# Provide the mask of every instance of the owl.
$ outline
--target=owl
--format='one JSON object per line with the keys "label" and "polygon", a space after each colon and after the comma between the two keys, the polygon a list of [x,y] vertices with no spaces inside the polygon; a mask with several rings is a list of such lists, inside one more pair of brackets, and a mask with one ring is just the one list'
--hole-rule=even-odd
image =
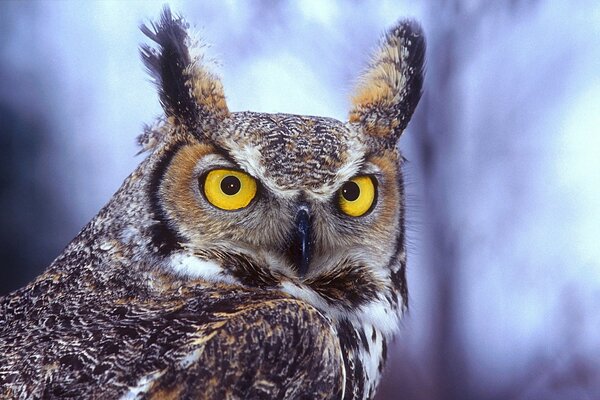
{"label": "owl", "polygon": [[146,157],[109,201],[36,281],[0,299],[0,398],[161,399],[372,399],[386,361],[386,354],[408,300],[406,277],[405,213],[401,155],[396,145],[417,105],[422,92],[425,44],[422,30],[414,21],[402,21],[385,34],[356,87],[347,123],[325,117],[229,111],[220,80],[193,51],[185,22],[165,8],[158,21],[140,28],[154,44],[141,46],[142,59],[157,85],[164,116],[138,138]]}

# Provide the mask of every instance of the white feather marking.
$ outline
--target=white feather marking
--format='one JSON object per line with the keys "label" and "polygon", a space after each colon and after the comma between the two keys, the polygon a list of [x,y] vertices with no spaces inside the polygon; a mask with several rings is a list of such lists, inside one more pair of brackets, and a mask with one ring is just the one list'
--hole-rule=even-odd
{"label": "white feather marking", "polygon": [[201,347],[191,352],[184,357],[179,363],[179,365],[183,368],[188,368],[199,360],[202,353],[205,347]]}
{"label": "white feather marking", "polygon": [[206,280],[215,282],[234,283],[234,279],[224,274],[221,266],[212,261],[201,259],[191,254],[183,253],[176,253],[170,257],[169,266],[178,274],[195,278],[202,278]]}
{"label": "white feather marking", "polygon": [[156,371],[149,374],[140,378],[135,386],[129,388],[128,392],[123,395],[119,400],[134,400],[138,399],[151,388],[152,384],[164,374],[164,370],[162,371]]}
{"label": "white feather marking", "polygon": [[356,314],[358,322],[371,324],[373,326],[381,333],[387,337],[390,338],[396,333],[399,322],[399,314],[390,306],[385,298],[381,298],[377,301],[371,302],[360,308],[360,311]]}
{"label": "white feather marking", "polygon": [[266,171],[261,163],[262,156],[258,148],[249,145],[241,146],[241,147],[232,142],[228,143],[229,153],[242,168],[251,175],[258,177],[263,176]]}

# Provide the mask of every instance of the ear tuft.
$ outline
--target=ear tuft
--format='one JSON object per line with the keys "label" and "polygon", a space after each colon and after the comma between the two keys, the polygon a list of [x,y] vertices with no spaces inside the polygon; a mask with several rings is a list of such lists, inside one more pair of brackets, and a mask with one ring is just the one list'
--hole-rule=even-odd
{"label": "ear tuft", "polygon": [[172,117],[176,122],[184,125],[191,129],[205,131],[210,125],[227,116],[228,112],[222,85],[219,79],[203,67],[201,57],[194,59],[190,56],[188,45],[190,40],[187,32],[188,26],[180,16],[173,16],[169,8],[165,7],[158,22],[150,23],[150,27],[143,24],[140,28],[144,34],[158,45],[157,49],[145,45],[141,45],[141,55],[144,63],[157,84],[161,103],[167,117]]}
{"label": "ear tuft", "polygon": [[421,97],[423,82],[425,51],[426,46],[423,31],[416,21],[407,20],[401,22],[385,35],[367,70],[361,78],[352,100],[353,107],[349,116],[349,122],[360,124],[364,132],[372,137],[383,140],[389,146],[394,146],[408,123]]}

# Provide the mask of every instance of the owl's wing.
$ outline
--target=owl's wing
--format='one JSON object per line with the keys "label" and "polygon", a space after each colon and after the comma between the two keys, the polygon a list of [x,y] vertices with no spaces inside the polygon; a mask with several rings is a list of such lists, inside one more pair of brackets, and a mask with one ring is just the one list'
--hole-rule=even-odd
{"label": "owl's wing", "polygon": [[[114,298],[110,291],[97,290],[93,292],[75,289],[58,300],[51,298],[31,304],[21,304],[20,299],[31,298],[31,293],[4,299],[0,331],[0,348],[3,358],[0,368],[0,398],[28,398],[177,399],[317,399],[342,398],[345,383],[344,366],[339,341],[328,320],[310,305],[279,292],[219,285],[203,286],[191,284],[168,292],[140,293],[124,292]],[[35,291],[37,283],[25,290]]]}
{"label": "owl's wing", "polygon": [[189,327],[193,330],[182,343],[185,353],[173,358],[165,368],[160,368],[138,377],[136,384],[128,389],[127,394],[141,393],[139,398],[171,399],[176,398],[231,399],[322,399],[341,398],[344,384],[342,357],[338,341],[329,323],[316,309],[298,300],[282,298],[274,298],[255,304],[242,305],[219,313],[213,321],[205,321],[198,325]]}

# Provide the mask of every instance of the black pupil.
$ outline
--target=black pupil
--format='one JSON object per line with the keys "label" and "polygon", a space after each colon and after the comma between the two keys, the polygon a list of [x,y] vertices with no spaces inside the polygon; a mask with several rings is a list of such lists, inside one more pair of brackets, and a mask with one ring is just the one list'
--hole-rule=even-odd
{"label": "black pupil", "polygon": [[357,183],[350,181],[352,182],[349,182],[345,183],[342,189],[342,194],[344,198],[348,201],[354,201],[359,198],[360,193],[360,189]]}
{"label": "black pupil", "polygon": [[241,187],[241,183],[239,179],[237,177],[233,176],[226,176],[221,182],[221,190],[227,195],[234,195],[238,193]]}

